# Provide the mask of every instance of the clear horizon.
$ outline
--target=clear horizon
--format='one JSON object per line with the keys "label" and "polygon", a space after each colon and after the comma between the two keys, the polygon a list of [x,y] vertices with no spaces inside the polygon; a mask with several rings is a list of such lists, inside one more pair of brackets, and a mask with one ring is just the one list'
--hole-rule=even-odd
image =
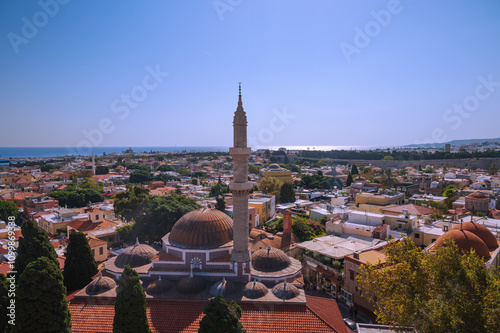
{"label": "clear horizon", "polygon": [[1,35],[0,102],[2,126],[0,147],[91,147],[232,146],[232,115],[237,105],[238,81],[242,82],[243,105],[248,115],[249,146],[308,146],[357,146],[394,147],[418,143],[499,137],[500,107],[500,45],[494,42],[500,34],[500,3],[483,0],[472,2],[466,0],[433,2],[429,1],[318,1],[313,5],[297,1],[212,1],[195,3],[151,1],[144,3],[130,1],[84,2],[43,0],[35,2],[0,2]]}

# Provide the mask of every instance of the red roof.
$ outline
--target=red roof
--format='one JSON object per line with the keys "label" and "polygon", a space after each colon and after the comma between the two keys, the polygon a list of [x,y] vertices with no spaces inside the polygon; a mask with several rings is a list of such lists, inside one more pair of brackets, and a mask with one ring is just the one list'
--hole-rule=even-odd
{"label": "red roof", "polygon": [[[344,333],[348,332],[344,323],[336,302],[330,299],[306,296],[307,304],[295,304],[285,303],[281,304],[271,303],[240,303],[242,310],[242,316],[240,320],[246,332],[273,332],[278,333],[301,332],[335,332]],[[198,332],[199,322],[203,317],[202,310],[208,301],[191,300],[147,299],[147,314],[151,332]],[[83,332],[102,333],[113,332],[114,304],[114,299],[108,299],[88,297],[74,297],[69,303],[71,314],[73,332],[78,333]]]}
{"label": "red roof", "polygon": [[7,275],[7,273],[12,271],[12,269],[9,264],[8,262],[4,261],[0,263],[0,273],[3,273],[6,277]]}
{"label": "red roof", "polygon": [[82,232],[95,230],[107,228],[115,225],[114,223],[105,219],[104,218],[103,222],[98,222],[94,223],[90,220],[75,220],[66,225],[78,231]]}
{"label": "red roof", "polygon": [[410,214],[417,215],[428,215],[434,212],[430,209],[426,207],[418,205],[412,204],[404,204],[406,205],[390,206],[381,210],[384,212],[391,212],[398,213],[402,214],[404,209],[408,210],[409,215]]}

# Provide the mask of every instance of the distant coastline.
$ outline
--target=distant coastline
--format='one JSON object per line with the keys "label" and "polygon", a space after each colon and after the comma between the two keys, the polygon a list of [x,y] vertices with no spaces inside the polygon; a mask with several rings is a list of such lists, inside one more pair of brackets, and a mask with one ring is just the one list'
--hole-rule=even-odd
{"label": "distant coastline", "polygon": [[[154,146],[136,147],[122,146],[120,147],[93,147],[92,150],[86,148],[84,149],[72,147],[0,147],[0,160],[15,158],[40,158],[61,157],[73,155],[91,156],[92,152],[97,156],[102,156],[104,153],[109,154],[113,153],[120,154],[130,148],[136,153],[151,152],[172,152],[176,151],[183,152],[228,152],[229,147],[219,146]],[[265,147],[259,147],[256,149],[266,149],[277,150],[282,147],[291,150],[319,150],[323,151],[336,150],[361,150],[374,149],[374,147],[362,146],[269,146]]]}

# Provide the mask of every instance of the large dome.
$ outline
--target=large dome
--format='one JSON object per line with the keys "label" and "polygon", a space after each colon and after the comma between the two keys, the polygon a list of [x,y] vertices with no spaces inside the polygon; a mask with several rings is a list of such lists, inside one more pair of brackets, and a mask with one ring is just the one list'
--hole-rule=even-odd
{"label": "large dome", "polygon": [[[478,223],[470,222],[466,222],[462,224],[462,229],[470,232],[474,234],[480,238],[484,242],[488,248],[496,248],[499,246],[497,241],[495,237],[489,229],[482,225]],[[452,230],[460,230],[461,225],[457,225],[452,228]]]}
{"label": "large dome", "polygon": [[117,257],[115,261],[115,266],[120,268],[124,268],[128,264],[132,268],[139,267],[150,263],[152,259],[157,253],[155,249],[150,246],[143,244],[141,244],[137,241],[135,245],[128,247],[121,252]]}
{"label": "large dome", "polygon": [[170,244],[176,247],[190,249],[211,249],[219,247],[233,240],[233,220],[227,215],[219,210],[207,208],[197,209],[186,214],[177,221],[173,227],[169,235],[169,240]]}
{"label": "large dome", "polygon": [[481,238],[469,231],[452,229],[448,232],[442,235],[437,239],[435,243],[435,247],[439,247],[444,245],[445,239],[452,239],[457,245],[461,252],[469,252],[473,250],[481,257],[486,258],[490,258],[490,254],[489,250],[487,246]]}
{"label": "large dome", "polygon": [[252,267],[256,270],[263,272],[275,272],[280,271],[287,268],[291,265],[291,261],[289,257],[282,251],[278,249],[273,248],[269,246],[267,249],[263,249],[259,250],[252,254]]}

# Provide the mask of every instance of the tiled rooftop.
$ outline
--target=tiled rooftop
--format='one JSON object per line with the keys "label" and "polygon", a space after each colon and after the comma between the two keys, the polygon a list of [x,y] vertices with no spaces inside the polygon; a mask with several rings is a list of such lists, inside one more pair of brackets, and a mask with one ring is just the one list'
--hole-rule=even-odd
{"label": "tiled rooftop", "polygon": [[[273,332],[277,333],[308,332],[320,333],[325,332],[331,332],[348,333],[335,301],[328,299],[307,296],[307,304],[264,304],[240,303],[242,310],[242,316],[240,320],[246,332]],[[155,300],[147,299],[147,311],[148,319],[152,332],[198,332],[199,322],[203,317],[202,311],[207,301],[177,300]],[[74,298],[69,303],[72,319],[73,332],[112,333],[114,310],[114,299]]]}

